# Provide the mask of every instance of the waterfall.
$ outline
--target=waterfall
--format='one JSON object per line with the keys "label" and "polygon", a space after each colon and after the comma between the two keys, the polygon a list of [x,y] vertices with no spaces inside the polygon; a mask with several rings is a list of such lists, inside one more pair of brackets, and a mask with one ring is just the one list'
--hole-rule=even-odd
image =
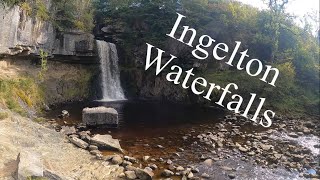
{"label": "waterfall", "polygon": [[120,73],[118,65],[118,57],[117,50],[115,44],[106,42],[104,41],[97,40],[97,45],[100,62],[101,76],[102,99],[102,101],[107,101],[124,100],[126,99],[124,95],[123,90],[120,83]]}

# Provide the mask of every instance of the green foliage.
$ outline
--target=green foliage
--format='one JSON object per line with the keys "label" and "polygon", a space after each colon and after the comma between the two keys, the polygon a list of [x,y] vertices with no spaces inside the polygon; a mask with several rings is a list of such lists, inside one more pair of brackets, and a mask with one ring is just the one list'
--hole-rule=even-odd
{"label": "green foliage", "polygon": [[36,107],[41,105],[42,103],[43,97],[43,93],[39,86],[36,83],[32,78],[17,78],[15,79],[0,79],[0,104],[8,108],[9,109],[19,113],[23,115],[26,113],[25,111],[22,107],[20,103],[22,102],[31,107]]}
{"label": "green foliage", "polygon": [[71,1],[67,0],[56,0],[52,2],[54,7],[53,17],[55,26],[61,31],[62,31],[70,29],[76,29],[84,31],[89,32],[93,29],[94,26],[93,21],[93,8],[91,2],[91,0],[75,0]]}
{"label": "green foliage", "polygon": [[0,112],[0,120],[1,120],[5,119],[9,117],[9,114],[6,112]]}
{"label": "green foliage", "polygon": [[33,3],[35,4],[34,9],[36,16],[37,17],[44,21],[49,20],[50,16],[45,4],[44,3],[42,0],[37,0]]}
{"label": "green foliage", "polygon": [[[237,91],[246,99],[251,91],[267,99],[268,106],[284,112],[309,112],[316,113],[319,105],[319,45],[316,38],[310,34],[310,26],[306,26],[304,29],[297,26],[291,17],[284,13],[287,0],[279,1],[269,0],[269,10],[260,10],[236,1],[211,0],[157,1],[131,0],[98,0],[94,2],[96,9],[96,23],[111,25],[118,27],[124,30],[118,45],[123,51],[126,64],[125,70],[135,66],[131,56],[135,53],[135,47],[140,47],[147,42],[160,47],[166,47],[169,39],[165,34],[170,32],[177,16],[176,11],[188,17],[182,23],[196,29],[198,34],[206,34],[216,39],[217,42],[224,42],[231,46],[236,41],[242,41],[242,48],[248,48],[250,57],[260,59],[264,64],[270,64],[281,71],[275,87],[262,82],[258,78],[249,76],[245,73],[232,68],[223,70],[217,62],[206,62],[208,69],[198,71],[207,79],[222,86],[235,81],[241,88]],[[179,65],[185,67],[192,57],[186,52],[179,56]]]}
{"label": "green foliage", "polygon": [[38,117],[34,119],[33,120],[38,123],[42,123],[47,121],[47,119],[42,117]]}
{"label": "green foliage", "polygon": [[15,5],[20,5],[21,9],[25,11],[26,14],[31,16],[36,17],[44,21],[51,21],[55,25],[57,29],[61,31],[73,29],[89,32],[94,28],[93,19],[93,15],[94,11],[90,0],[71,0],[73,1],[65,0],[56,0],[52,1],[53,5],[52,5],[51,9],[47,9],[47,7],[44,0],[0,0],[0,4],[7,5],[5,6],[11,7]]}
{"label": "green foliage", "polygon": [[0,0],[0,4],[5,5],[10,7],[14,5],[18,4],[22,2],[21,0]]}
{"label": "green foliage", "polygon": [[29,3],[25,2],[23,2],[23,4],[22,2],[20,6],[23,11],[25,11],[28,16],[31,15],[33,10],[32,9],[32,8]]}
{"label": "green foliage", "polygon": [[44,80],[45,73],[48,69],[47,65],[47,61],[48,53],[44,51],[41,48],[39,55],[40,53],[40,59],[41,57],[40,61],[41,65],[41,69],[38,74],[38,76],[41,82],[42,81]]}

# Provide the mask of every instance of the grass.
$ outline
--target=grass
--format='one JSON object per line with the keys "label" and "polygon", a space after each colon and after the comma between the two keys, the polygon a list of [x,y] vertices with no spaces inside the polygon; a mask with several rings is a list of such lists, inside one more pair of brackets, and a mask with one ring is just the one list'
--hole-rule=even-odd
{"label": "grass", "polygon": [[6,112],[0,112],[0,120],[1,120],[5,119],[9,117],[9,114]]}
{"label": "grass", "polygon": [[18,77],[20,78],[10,79],[0,79],[0,104],[9,109],[22,115],[26,115],[26,111],[22,108],[21,103],[23,103],[30,107],[34,107],[36,108],[42,104],[44,94],[40,87],[35,81],[34,79],[27,77]]}
{"label": "grass", "polygon": [[40,123],[47,121],[47,119],[42,117],[38,117],[34,119],[35,122]]}

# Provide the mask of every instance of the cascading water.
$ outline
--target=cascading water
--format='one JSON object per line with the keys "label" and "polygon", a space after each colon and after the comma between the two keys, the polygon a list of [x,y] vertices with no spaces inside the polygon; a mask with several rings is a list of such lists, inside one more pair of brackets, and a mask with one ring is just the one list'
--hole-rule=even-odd
{"label": "cascading water", "polygon": [[100,63],[101,75],[102,97],[101,101],[109,101],[124,100],[126,99],[121,86],[120,81],[120,73],[118,65],[118,57],[117,50],[115,44],[106,42],[104,41],[97,40],[97,46],[99,55]]}

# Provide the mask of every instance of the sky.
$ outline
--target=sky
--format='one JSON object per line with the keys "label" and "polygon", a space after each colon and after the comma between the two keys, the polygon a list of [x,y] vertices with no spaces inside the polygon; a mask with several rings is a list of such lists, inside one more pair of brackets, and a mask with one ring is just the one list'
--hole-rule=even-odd
{"label": "sky", "polygon": [[[301,19],[308,13],[309,13],[313,12],[317,14],[317,19],[319,20],[319,0],[289,0],[289,2],[286,7],[286,12],[291,14],[297,16],[297,18],[296,22],[300,25],[302,25],[299,19]],[[264,9],[267,8],[267,5],[262,2],[264,1],[260,0],[237,0],[246,4],[249,4],[260,9]],[[316,31],[319,27],[319,21],[318,23],[318,24],[313,24],[313,31]]]}

